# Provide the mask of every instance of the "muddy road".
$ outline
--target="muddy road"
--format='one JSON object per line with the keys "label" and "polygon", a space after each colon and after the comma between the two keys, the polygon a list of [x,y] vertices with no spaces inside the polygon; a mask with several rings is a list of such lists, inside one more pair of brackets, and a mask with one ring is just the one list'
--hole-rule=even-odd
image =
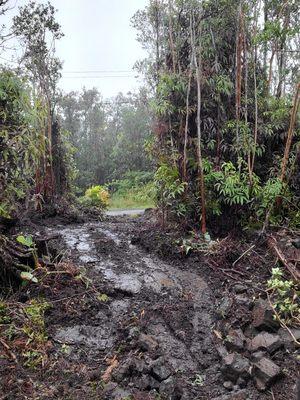
{"label": "muddy road", "polygon": [[77,361],[83,358],[101,359],[102,361],[117,360],[109,371],[109,377],[103,377],[107,381],[103,391],[103,397],[109,399],[124,399],[137,393],[143,393],[151,398],[182,399],[211,398],[213,391],[216,396],[222,392],[222,382],[218,383],[218,358],[213,344],[214,314],[214,300],[207,284],[198,274],[182,269],[180,263],[168,264],[131,243],[132,237],[140,221],[133,218],[119,217],[111,221],[62,226],[47,229],[52,233],[59,234],[65,244],[68,256],[74,264],[82,268],[88,282],[101,283],[104,293],[102,310],[88,310],[87,315],[78,315],[75,321],[66,319],[51,326],[53,340],[68,346],[70,358]]}
{"label": "muddy road", "polygon": [[[225,242],[217,253],[186,256],[182,253],[174,232],[160,229],[153,214],[140,215],[134,214],[106,216],[104,221],[79,221],[66,225],[66,218],[54,218],[21,228],[24,234],[34,234],[38,243],[47,243],[43,253],[48,255],[40,261],[46,265],[36,271],[38,283],[22,287],[10,298],[7,309],[6,324],[0,325],[5,339],[0,352],[0,400],[13,400],[29,399],[38,400],[59,399],[70,400],[272,400],[291,400],[295,391],[298,373],[297,353],[289,335],[272,325],[272,330],[254,325],[257,306],[262,308],[258,316],[265,323],[270,312],[268,304],[259,296],[269,273],[269,265],[275,265],[262,253],[244,259],[242,264],[231,270],[232,261],[245,251],[246,244],[237,250],[240,240]],[[226,272],[229,277],[236,273],[235,279],[226,279]]]}

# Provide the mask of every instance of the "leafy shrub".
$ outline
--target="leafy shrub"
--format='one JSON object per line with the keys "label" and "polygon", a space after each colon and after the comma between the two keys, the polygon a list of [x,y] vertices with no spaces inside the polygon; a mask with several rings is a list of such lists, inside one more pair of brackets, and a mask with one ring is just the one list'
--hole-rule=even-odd
{"label": "leafy shrub", "polygon": [[154,180],[157,192],[157,200],[158,204],[162,210],[170,209],[170,211],[178,217],[186,215],[186,205],[182,200],[182,196],[185,190],[186,183],[180,181],[180,177],[178,169],[165,163],[163,163],[158,169],[155,176]]}
{"label": "leafy shrub", "polygon": [[279,318],[283,320],[288,324],[298,323],[300,315],[299,289],[299,285],[294,282],[290,280],[286,280],[283,275],[283,271],[279,268],[272,268],[272,277],[267,283],[269,290],[272,290],[273,305],[277,313]]}
{"label": "leafy shrub", "polygon": [[87,189],[84,196],[80,198],[80,202],[85,206],[89,206],[102,208],[104,209],[108,206],[109,200],[109,194],[107,190],[103,187],[99,185],[95,185]]}
{"label": "leafy shrub", "polygon": [[0,164],[0,215],[7,218],[11,217],[13,213],[17,211],[19,205],[26,197],[38,158],[43,149],[41,122],[44,116],[44,110],[42,105],[30,90],[25,80],[19,78],[15,73],[5,70],[0,70]]}

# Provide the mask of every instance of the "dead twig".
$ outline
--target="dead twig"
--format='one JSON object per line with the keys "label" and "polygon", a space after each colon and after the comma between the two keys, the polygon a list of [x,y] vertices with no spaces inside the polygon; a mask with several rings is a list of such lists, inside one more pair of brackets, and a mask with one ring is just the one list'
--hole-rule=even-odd
{"label": "dead twig", "polygon": [[251,248],[249,248],[236,259],[232,264],[233,268],[234,267],[236,263],[240,260],[247,254],[255,247],[255,244],[254,244],[249,247]]}
{"label": "dead twig", "polygon": [[277,246],[277,242],[275,238],[272,236],[270,236],[268,242],[269,245],[281,262],[287,270],[292,276],[294,280],[298,282],[300,279],[300,272],[296,270],[296,269],[293,264],[290,263],[285,257],[283,253],[279,247]]}
{"label": "dead twig", "polygon": [[5,341],[1,338],[0,337],[0,342],[7,352],[12,359],[16,362],[17,362],[17,358],[15,354],[12,352],[10,348]]}

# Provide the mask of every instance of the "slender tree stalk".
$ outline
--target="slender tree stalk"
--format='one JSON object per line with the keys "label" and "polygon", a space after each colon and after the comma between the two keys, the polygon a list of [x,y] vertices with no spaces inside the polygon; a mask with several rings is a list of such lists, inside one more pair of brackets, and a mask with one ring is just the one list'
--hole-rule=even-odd
{"label": "slender tree stalk", "polygon": [[243,45],[242,24],[242,6],[241,1],[238,10],[237,21],[237,25],[236,48],[236,139],[239,140],[239,124],[240,118],[241,98],[242,75],[242,49]]}
{"label": "slender tree stalk", "polygon": [[184,182],[187,182],[187,149],[189,124],[189,99],[191,86],[192,68],[190,67],[188,78],[188,83],[186,99],[186,116],[185,121],[184,140],[184,145],[183,164],[183,178]]}
{"label": "slender tree stalk", "polygon": [[197,144],[198,166],[199,184],[200,188],[201,204],[201,230],[204,235],[207,231],[206,224],[206,211],[205,188],[204,182],[203,163],[201,145],[201,135],[202,137],[201,128],[201,107],[202,103],[201,92],[202,61],[202,57],[201,52],[202,52],[201,43],[201,24],[200,27],[200,44],[198,49],[199,55],[199,60],[197,60],[196,48],[195,39],[195,26],[194,15],[192,15],[193,20],[192,29],[192,47],[194,63],[196,72],[197,90],[197,114],[196,118],[197,132]]}
{"label": "slender tree stalk", "polygon": [[282,163],[280,179],[283,183],[285,181],[286,173],[287,166],[291,147],[293,136],[296,119],[297,113],[299,108],[300,100],[300,81],[297,85],[294,99],[293,104],[291,115],[289,128],[287,136],[286,144],[283,158]]}
{"label": "slender tree stalk", "polygon": [[[253,72],[254,94],[254,106],[255,110],[254,121],[254,142],[252,151],[251,170],[251,174],[250,183],[252,186],[252,178],[254,169],[256,150],[258,138],[258,107],[257,86],[256,66],[257,60],[257,46],[255,43],[254,47],[253,68]],[[257,22],[258,17],[257,13],[257,9],[255,6],[255,27],[254,36],[256,36],[257,32]]]}
{"label": "slender tree stalk", "polygon": [[171,0],[169,0],[169,11],[168,15],[169,23],[169,36],[170,46],[172,57],[172,64],[173,72],[175,75],[176,71],[176,53],[174,43],[173,32],[172,17],[171,13],[172,11],[172,5]]}

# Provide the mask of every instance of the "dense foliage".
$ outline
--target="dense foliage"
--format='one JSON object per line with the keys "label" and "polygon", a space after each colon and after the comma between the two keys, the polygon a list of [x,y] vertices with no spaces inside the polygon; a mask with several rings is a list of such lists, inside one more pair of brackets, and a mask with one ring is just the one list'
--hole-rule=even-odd
{"label": "dense foliage", "polygon": [[20,200],[26,199],[27,190],[33,182],[34,169],[36,167],[39,155],[43,150],[44,143],[42,138],[40,118],[43,114],[43,109],[38,99],[32,97],[29,86],[12,71],[2,70],[0,73],[0,151],[1,155],[0,160],[0,216],[8,217],[11,213],[16,211]]}
{"label": "dense foliage", "polygon": [[[19,8],[18,13],[13,19],[11,28],[2,26],[0,34],[1,44],[12,38],[22,45],[23,52],[20,56],[17,68],[2,67],[0,73],[0,216],[8,218],[18,215],[19,208],[32,209],[36,211],[43,211],[44,207],[55,209],[62,198],[67,196],[71,188],[71,181],[74,174],[73,155],[74,149],[69,141],[67,132],[61,129],[56,110],[57,99],[60,95],[57,85],[60,74],[61,63],[55,55],[54,42],[62,37],[60,27],[55,18],[55,8],[49,3],[40,5],[31,0],[23,7]],[[4,14],[9,8],[8,1],[0,3],[0,14]],[[4,46],[0,46],[0,50],[4,52]]]}
{"label": "dense foliage", "polygon": [[229,228],[234,224],[281,222],[286,219],[300,225],[299,202],[299,132],[299,57],[299,27],[297,20],[300,4],[296,1],[246,1],[220,0],[216,1],[182,0],[151,0],[145,10],[137,12],[132,21],[138,32],[138,39],[149,53],[149,57],[137,65],[144,71],[153,93],[152,107],[156,115],[155,142],[152,147],[152,152],[158,164],[157,178],[159,201],[163,212],[189,223],[201,220],[202,231],[206,232],[206,219],[211,227],[215,222]]}

